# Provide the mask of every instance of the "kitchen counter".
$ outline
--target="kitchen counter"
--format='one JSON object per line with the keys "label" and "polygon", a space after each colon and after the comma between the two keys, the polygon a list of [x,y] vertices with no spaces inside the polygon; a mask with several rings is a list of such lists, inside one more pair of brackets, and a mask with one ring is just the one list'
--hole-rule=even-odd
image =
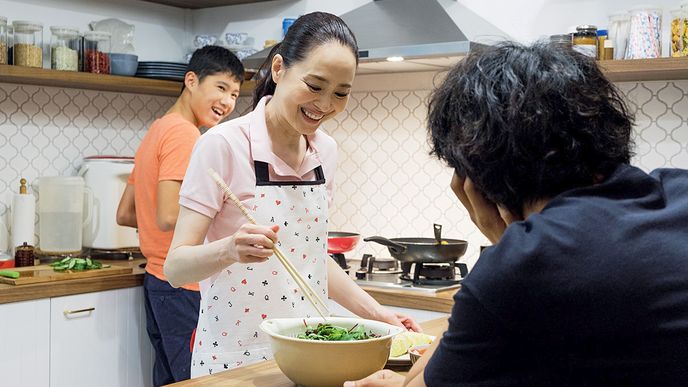
{"label": "kitchen counter", "polygon": [[112,275],[80,279],[65,280],[32,284],[18,285],[0,284],[0,304],[78,294],[79,294],[139,286],[143,286],[144,269],[139,267],[140,264],[145,263],[146,259],[135,259],[130,261],[126,260],[98,260],[105,264],[128,267],[132,267],[133,270],[131,274]]}
{"label": "kitchen counter", "polygon": [[454,289],[433,293],[427,292],[409,291],[394,289],[386,289],[362,286],[362,288],[381,304],[383,305],[425,310],[439,312],[450,313],[454,303],[453,298],[458,289]]}
{"label": "kitchen counter", "polygon": [[[22,301],[86,293],[139,286],[143,285],[144,270],[138,266],[145,263],[145,259],[136,259],[131,261],[119,260],[99,260],[104,263],[119,266],[132,267],[133,271],[131,274],[114,275],[88,278],[48,282],[34,284],[18,285],[0,284],[0,304]],[[362,288],[379,302],[384,305],[449,313],[452,307],[455,289],[436,293],[415,292],[392,289],[385,289],[369,287]]]}
{"label": "kitchen counter", "polygon": [[[250,386],[273,387],[293,387],[294,385],[281,371],[274,360],[270,360],[239,368],[203,377],[176,383],[168,386],[183,387],[205,387]],[[421,324],[425,333],[439,337],[447,328],[447,318],[438,319],[427,321]]]}

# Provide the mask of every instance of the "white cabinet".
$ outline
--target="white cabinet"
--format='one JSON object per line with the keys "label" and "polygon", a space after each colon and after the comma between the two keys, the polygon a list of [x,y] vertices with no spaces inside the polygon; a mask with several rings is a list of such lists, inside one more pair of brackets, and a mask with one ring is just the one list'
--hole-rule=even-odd
{"label": "white cabinet", "polygon": [[45,299],[4,304],[0,304],[0,339],[2,343],[0,351],[0,385],[18,387],[40,387],[49,385],[50,323],[50,299]]}
{"label": "white cabinet", "polygon": [[153,351],[147,336],[143,303],[143,291],[141,287],[107,291],[52,298],[50,302],[50,387],[68,387],[91,386],[109,387],[132,386],[150,386],[152,381]]}

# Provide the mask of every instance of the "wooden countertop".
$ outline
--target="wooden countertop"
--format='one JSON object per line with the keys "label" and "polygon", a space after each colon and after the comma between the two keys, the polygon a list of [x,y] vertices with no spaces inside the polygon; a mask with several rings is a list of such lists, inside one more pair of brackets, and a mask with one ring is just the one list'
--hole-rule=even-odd
{"label": "wooden countertop", "polygon": [[[131,261],[119,260],[100,260],[104,263],[120,266],[132,267],[133,272],[128,274],[105,276],[91,278],[67,280],[33,284],[17,285],[0,284],[0,304],[45,298],[117,289],[138,286],[142,286],[144,270],[138,266],[145,263],[145,259],[136,259]],[[453,299],[456,289],[434,293],[417,292],[392,289],[385,289],[369,287],[362,288],[383,305],[450,313],[453,305]]]}
{"label": "wooden countertop", "polygon": [[132,267],[133,270],[131,274],[114,275],[88,278],[57,281],[33,284],[17,285],[0,284],[0,304],[22,301],[70,295],[101,291],[124,288],[139,286],[143,286],[144,269],[139,267],[140,264],[145,263],[145,259],[136,259],[131,261],[123,260],[98,260],[104,263],[114,265],[128,267]]}
{"label": "wooden countertop", "polygon": [[381,304],[384,305],[441,312],[450,313],[454,303],[453,298],[458,289],[454,289],[433,293],[428,292],[408,291],[393,289],[386,289],[362,286],[362,288]]}
{"label": "wooden countertop", "polygon": [[[223,372],[212,375],[176,383],[169,386],[184,387],[211,387],[244,386],[277,387],[293,387],[294,383],[289,380],[281,371],[274,360],[270,360]],[[447,328],[447,318],[441,318],[421,323],[425,333],[439,337]]]}

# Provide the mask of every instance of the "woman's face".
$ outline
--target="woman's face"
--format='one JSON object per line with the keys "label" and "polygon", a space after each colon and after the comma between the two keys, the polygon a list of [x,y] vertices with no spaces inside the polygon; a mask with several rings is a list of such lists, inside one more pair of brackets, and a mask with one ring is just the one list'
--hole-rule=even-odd
{"label": "woman's face", "polygon": [[274,57],[272,67],[272,76],[277,85],[274,95],[269,104],[277,116],[280,123],[289,126],[300,135],[312,135],[322,123],[344,110],[348,101],[356,69],[356,59],[351,49],[337,42],[333,41],[314,47],[304,59],[286,69],[280,55]]}

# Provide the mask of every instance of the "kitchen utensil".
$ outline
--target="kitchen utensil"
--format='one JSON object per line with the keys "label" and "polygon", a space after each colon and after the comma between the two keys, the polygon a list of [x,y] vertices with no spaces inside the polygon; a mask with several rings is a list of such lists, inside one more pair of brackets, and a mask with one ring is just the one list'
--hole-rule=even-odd
{"label": "kitchen utensil", "polygon": [[116,220],[116,214],[120,199],[127,183],[128,178],[134,166],[134,157],[106,156],[91,156],[83,159],[78,175],[83,177],[85,186],[89,188],[93,195],[92,206],[91,210],[93,214],[92,221],[83,225],[83,246],[94,249],[111,250],[139,247],[137,229],[129,227],[119,226]]}
{"label": "kitchen utensil", "polygon": [[331,254],[348,252],[354,249],[360,239],[360,234],[348,232],[338,232],[328,232],[328,239],[327,250],[328,254]]}
{"label": "kitchen utensil", "polygon": [[443,239],[438,243],[437,238],[418,238],[414,237],[389,239],[379,236],[371,236],[363,239],[367,242],[375,242],[387,246],[392,257],[402,262],[444,263],[454,262],[464,255],[468,244],[466,241],[455,239]]}
{"label": "kitchen utensil", "polygon": [[441,234],[442,230],[442,226],[438,224],[435,224],[433,225],[434,229],[434,235],[436,240],[438,244],[440,244],[442,243]]}
{"label": "kitchen utensil", "polygon": [[107,268],[103,268],[95,270],[79,271],[68,271],[58,272],[48,265],[40,265],[38,266],[15,268],[12,270],[20,274],[18,278],[8,278],[0,276],[0,283],[15,285],[22,285],[46,282],[67,280],[89,278],[114,275],[128,274],[132,273],[132,268],[112,265]]}
{"label": "kitchen utensil", "polygon": [[382,322],[357,318],[329,317],[328,323],[347,329],[357,326],[363,326],[365,330],[381,335],[381,337],[354,341],[322,341],[298,339],[297,335],[305,331],[307,325],[313,327],[323,321],[317,318],[281,318],[264,320],[260,326],[261,330],[269,335],[274,359],[283,373],[297,385],[310,386],[341,386],[345,381],[360,379],[381,369],[385,364],[389,356],[392,338],[405,329]]}
{"label": "kitchen utensil", "polygon": [[[274,244],[273,251],[275,255],[292,277],[311,304],[312,304],[320,316],[325,320],[330,314],[326,305],[317,294],[301,276],[293,265],[284,255],[278,247]],[[220,176],[211,167],[208,172],[218,186],[232,201],[241,211],[246,218],[253,224],[257,224],[255,220],[246,209],[241,202],[233,193],[229,187]]]}
{"label": "kitchen utensil", "polygon": [[84,179],[79,176],[52,176],[50,177],[39,177],[38,183],[39,198],[38,202],[39,210],[39,235],[40,239],[39,246],[42,252],[56,255],[65,254],[77,254],[81,252],[82,246],[83,227],[91,222],[93,203],[93,196],[90,189],[85,189]]}

